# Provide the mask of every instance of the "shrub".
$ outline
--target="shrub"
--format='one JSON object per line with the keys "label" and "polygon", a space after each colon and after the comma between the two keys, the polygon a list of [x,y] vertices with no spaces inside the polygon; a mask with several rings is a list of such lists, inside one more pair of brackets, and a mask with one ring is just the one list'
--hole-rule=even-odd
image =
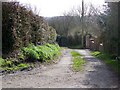
{"label": "shrub", "polygon": [[34,48],[25,48],[23,49],[24,51],[24,55],[27,56],[28,59],[39,59],[39,57],[38,53],[34,50],[32,49]]}
{"label": "shrub", "polygon": [[41,45],[36,46],[32,44],[27,47],[24,47],[21,51],[21,56],[22,54],[24,58],[25,57],[28,61],[35,60],[44,61],[53,59],[54,57],[60,53],[60,47],[59,46],[55,44],[56,45],[51,44],[47,44],[43,45],[39,46]]}

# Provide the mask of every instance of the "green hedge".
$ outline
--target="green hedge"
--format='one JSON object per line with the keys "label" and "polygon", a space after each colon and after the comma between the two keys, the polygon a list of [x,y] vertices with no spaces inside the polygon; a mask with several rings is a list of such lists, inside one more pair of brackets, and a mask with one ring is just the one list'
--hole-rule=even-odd
{"label": "green hedge", "polygon": [[22,5],[17,2],[3,2],[2,5],[2,46],[3,46],[2,48],[3,52],[2,50],[3,56],[5,53],[5,55],[10,53],[14,51],[15,50],[17,50],[22,47],[28,46],[29,43],[34,43],[36,45],[38,43],[42,44],[49,43],[54,43],[56,39],[56,33],[55,29],[49,26],[45,21],[43,17],[36,15],[30,8],[26,8],[28,7]]}

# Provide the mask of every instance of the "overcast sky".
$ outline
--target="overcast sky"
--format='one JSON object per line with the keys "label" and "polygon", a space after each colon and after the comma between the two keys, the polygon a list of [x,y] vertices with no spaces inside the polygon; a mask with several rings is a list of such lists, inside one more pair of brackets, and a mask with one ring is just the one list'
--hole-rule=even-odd
{"label": "overcast sky", "polygon": [[[18,1],[22,2],[20,3],[29,4],[33,6],[31,7],[36,7],[39,12],[40,10],[40,15],[46,17],[59,16],[63,15],[63,12],[66,11],[67,11],[74,7],[82,5],[81,4],[81,0],[16,0]],[[97,7],[102,6],[104,4],[104,0],[84,0],[85,3],[91,3]]]}

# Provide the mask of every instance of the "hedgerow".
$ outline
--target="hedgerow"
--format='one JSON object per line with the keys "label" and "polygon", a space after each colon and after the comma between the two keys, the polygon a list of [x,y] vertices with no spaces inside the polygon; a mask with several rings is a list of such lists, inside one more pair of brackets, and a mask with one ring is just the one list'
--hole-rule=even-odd
{"label": "hedgerow", "polygon": [[[39,44],[41,45],[47,43],[54,43],[56,40],[56,33],[55,29],[48,25],[48,24],[44,19],[44,18],[38,15],[29,7],[27,7],[23,5],[18,2],[3,2],[2,5],[2,52],[3,56],[8,55],[12,53],[15,52],[14,54],[13,53],[14,56],[17,55],[18,52],[16,52],[15,51],[19,50],[21,47],[25,47],[29,45],[30,43],[34,43],[35,45]],[[31,49],[30,52],[33,52]]]}

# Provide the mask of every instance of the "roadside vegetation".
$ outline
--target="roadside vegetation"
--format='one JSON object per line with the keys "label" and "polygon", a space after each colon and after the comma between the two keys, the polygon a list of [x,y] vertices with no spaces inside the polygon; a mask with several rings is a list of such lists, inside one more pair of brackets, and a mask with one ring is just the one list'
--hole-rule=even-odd
{"label": "roadside vegetation", "polygon": [[56,44],[48,44],[35,46],[34,44],[31,44],[26,47],[23,47],[21,50],[19,55],[18,58],[10,58],[6,59],[0,58],[0,68],[2,71],[6,71],[8,72],[12,71],[23,70],[27,69],[31,67],[32,68],[34,67],[34,63],[37,62],[39,62],[44,63],[42,62],[48,63],[56,58],[60,55],[60,47]]}
{"label": "roadside vegetation", "polygon": [[92,55],[102,60],[116,72],[120,75],[120,65],[118,60],[116,59],[115,58],[113,55],[111,55],[99,52],[100,51],[95,51],[91,53]]}
{"label": "roadside vegetation", "polygon": [[20,4],[22,3],[17,2],[13,2],[9,1],[11,2],[3,2],[2,5],[3,12],[2,14],[3,18],[2,23],[2,55],[0,58],[0,72],[2,72],[7,71],[7,72],[20,70],[29,69],[34,67],[35,63],[49,63],[60,55],[60,47],[54,43],[56,43],[56,41],[57,35],[56,30],[52,27],[48,25],[48,24],[43,17],[38,15],[39,14],[34,12],[36,11],[30,8],[32,7],[28,7],[25,5]]}
{"label": "roadside vegetation", "polygon": [[76,72],[84,70],[83,69],[83,67],[85,63],[86,62],[78,52],[74,51],[71,52],[73,59],[73,66],[72,67]]}

